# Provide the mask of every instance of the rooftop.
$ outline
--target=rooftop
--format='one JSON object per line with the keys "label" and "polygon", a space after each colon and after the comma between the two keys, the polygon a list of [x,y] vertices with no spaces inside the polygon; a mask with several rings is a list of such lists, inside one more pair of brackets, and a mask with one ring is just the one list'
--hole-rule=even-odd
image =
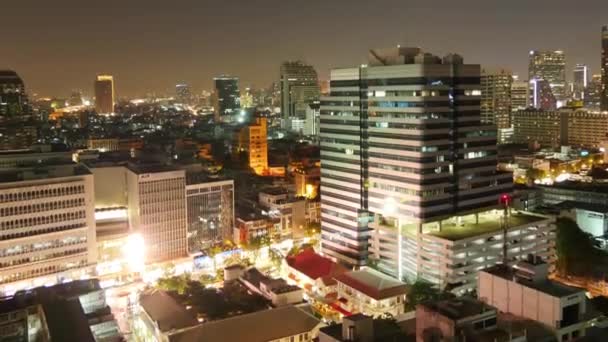
{"label": "rooftop", "polygon": [[541,189],[564,189],[569,190],[589,192],[600,193],[608,193],[608,184],[604,183],[594,182],[589,182],[567,181],[557,182],[550,186],[548,185],[535,185]]}
{"label": "rooftop", "polygon": [[548,279],[533,282],[516,276],[517,269],[510,267],[499,264],[486,269],[482,271],[504,279],[517,282],[517,283],[544,293],[554,297],[564,297],[583,292],[585,290],[564,285]]}
{"label": "rooftop", "polygon": [[295,256],[287,257],[286,261],[289,266],[310,278],[315,280],[319,278],[330,277],[334,277],[347,271],[345,267],[336,263],[329,259],[315,253],[313,249],[309,248],[304,250]]}
{"label": "rooftop", "polygon": [[40,166],[9,170],[0,172],[0,183],[8,183],[24,181],[48,179],[77,176],[91,174],[90,170],[84,166],[72,162],[68,163],[60,161],[57,163],[51,163],[54,165],[44,164]]}
{"label": "rooftop", "polygon": [[221,341],[237,341],[260,342],[273,341],[311,331],[321,323],[318,319],[298,307],[292,306],[286,306],[284,307],[261,311],[212,322],[202,324],[178,334],[171,336],[170,342]]}
{"label": "rooftop", "polygon": [[[479,235],[500,231],[502,230],[500,221],[502,217],[502,212],[493,213],[492,211],[479,213],[479,223],[475,223],[475,219],[474,215],[469,215],[461,217],[461,221],[459,225],[452,219],[443,221],[441,231],[437,230],[424,230],[425,234],[449,240],[454,241],[475,237]],[[509,217],[509,227],[513,228],[538,222],[549,219],[546,217],[518,212],[518,213],[513,212]],[[405,234],[416,235],[417,228],[415,224],[409,224],[401,226]]]}
{"label": "rooftop", "polygon": [[556,204],[555,206],[561,209],[580,209],[600,213],[608,213],[608,206],[603,204],[595,203],[589,203],[574,201],[564,201]]}
{"label": "rooftop", "polygon": [[134,173],[138,174],[155,173],[164,172],[177,171],[180,169],[173,166],[154,163],[148,164],[142,164],[128,163],[127,168]]}
{"label": "rooftop", "polygon": [[198,324],[198,322],[187,310],[164,291],[155,289],[143,293],[140,297],[139,304],[151,319],[158,324],[160,330],[164,332],[176,329],[181,329],[194,326]]}
{"label": "rooftop", "polygon": [[357,290],[374,299],[379,300],[406,294],[408,291],[408,286],[404,283],[397,280],[372,269],[367,269],[347,272],[335,277],[337,281]]}
{"label": "rooftop", "polygon": [[454,320],[459,320],[486,312],[491,311],[496,312],[496,309],[480,301],[463,297],[450,299],[439,301],[432,301],[419,304],[419,306],[435,312],[448,318]]}
{"label": "rooftop", "polygon": [[211,175],[207,173],[203,172],[187,172],[186,175],[186,184],[188,185],[206,183],[210,183],[224,181],[228,180],[227,178],[217,175]]}

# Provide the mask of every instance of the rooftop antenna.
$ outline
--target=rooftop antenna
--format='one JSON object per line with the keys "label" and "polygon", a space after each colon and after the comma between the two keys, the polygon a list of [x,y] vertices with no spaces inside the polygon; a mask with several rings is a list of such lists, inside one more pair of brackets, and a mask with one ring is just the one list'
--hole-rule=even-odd
{"label": "rooftop antenna", "polygon": [[508,256],[507,235],[509,227],[509,211],[512,200],[511,196],[508,194],[501,195],[499,200],[500,204],[503,208],[503,216],[501,220],[501,224],[503,229],[503,264],[507,266]]}

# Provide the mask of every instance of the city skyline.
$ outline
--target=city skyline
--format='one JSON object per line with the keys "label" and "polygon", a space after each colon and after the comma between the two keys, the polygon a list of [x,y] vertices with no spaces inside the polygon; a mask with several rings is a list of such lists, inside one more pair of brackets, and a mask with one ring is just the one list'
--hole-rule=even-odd
{"label": "city skyline", "polygon": [[[86,95],[92,95],[92,81],[97,74],[106,73],[116,76],[116,97],[141,96],[149,92],[172,94],[176,83],[184,82],[190,84],[194,90],[211,89],[213,77],[225,73],[240,77],[242,86],[266,87],[279,78],[279,67],[282,61],[300,59],[315,66],[321,79],[328,79],[329,69],[363,63],[368,49],[394,45],[417,46],[443,54],[454,52],[466,56],[466,62],[480,64],[485,67],[505,67],[524,78],[527,73],[528,50],[563,50],[566,54],[568,80],[575,63],[588,64],[593,75],[599,73],[601,27],[608,22],[602,15],[608,8],[608,4],[601,1],[587,1],[584,5],[544,0],[530,4],[520,0],[499,5],[473,1],[458,5],[442,1],[433,5],[411,4],[390,0],[353,6],[351,2],[334,1],[330,4],[320,2],[292,3],[287,4],[272,0],[259,4],[233,2],[220,4],[187,0],[175,3],[130,1],[128,5],[109,0],[102,6],[84,8],[72,0],[60,0],[51,7],[27,1],[6,5],[11,16],[6,19],[6,41],[0,48],[4,60],[0,68],[17,70],[30,92],[45,96],[68,97],[73,89],[81,89]],[[390,9],[379,15],[368,15],[381,9]],[[349,28],[337,32],[333,27]]]}

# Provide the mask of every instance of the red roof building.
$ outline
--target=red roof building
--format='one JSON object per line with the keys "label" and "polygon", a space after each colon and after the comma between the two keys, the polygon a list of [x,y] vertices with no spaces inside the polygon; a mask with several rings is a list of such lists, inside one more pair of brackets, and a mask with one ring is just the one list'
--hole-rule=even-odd
{"label": "red roof building", "polygon": [[333,261],[318,254],[312,249],[306,249],[294,256],[287,257],[286,262],[289,267],[289,271],[288,278],[300,283],[302,287],[307,288],[306,283],[318,288],[321,287],[332,286],[336,284],[334,277],[335,277],[348,271],[348,269],[341,265],[334,262]]}

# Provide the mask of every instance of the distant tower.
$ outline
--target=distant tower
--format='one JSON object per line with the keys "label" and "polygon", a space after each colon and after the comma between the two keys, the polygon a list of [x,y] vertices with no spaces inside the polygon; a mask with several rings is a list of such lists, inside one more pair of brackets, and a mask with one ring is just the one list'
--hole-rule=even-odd
{"label": "distant tower", "polygon": [[311,66],[296,60],[296,62],[286,62],[281,65],[280,72],[281,104],[281,112],[283,120],[283,128],[291,130],[291,121],[294,119],[305,119],[307,107],[312,103],[319,100],[320,91],[316,70]]}
{"label": "distant tower", "polygon": [[601,70],[601,76],[602,74],[601,83],[602,84],[601,91],[601,110],[608,111],[608,26],[603,26],[602,31],[602,47]]}
{"label": "distant tower", "polygon": [[11,70],[0,70],[0,122],[10,121],[14,119],[23,118],[30,114],[28,104],[24,83],[16,72]]}
{"label": "distant tower", "polygon": [[115,97],[114,84],[113,80],[113,76],[109,75],[98,75],[95,82],[95,95],[96,99],[95,104],[96,112],[99,114],[107,114],[114,113]]}
{"label": "distant tower", "polygon": [[191,90],[188,84],[183,83],[175,85],[177,99],[182,103],[186,104],[190,103],[192,99],[192,95]]}
{"label": "distant tower", "polygon": [[499,142],[504,142],[505,140],[502,133],[507,129],[511,128],[512,85],[513,81],[513,77],[511,71],[503,69],[486,69],[484,68],[481,73],[481,122],[491,124],[497,127]]}
{"label": "distant tower", "polygon": [[214,93],[215,121],[218,122],[233,122],[238,111],[240,111],[240,102],[239,79],[238,77],[233,77],[225,75],[221,75],[221,76],[214,78],[215,94]]}
{"label": "distant tower", "polygon": [[566,100],[566,84],[565,61],[565,56],[564,52],[559,50],[555,51],[541,51],[531,50],[529,56],[529,80],[543,80],[547,82],[556,101],[562,102]]}
{"label": "distant tower", "polygon": [[574,69],[573,76],[573,88],[574,92],[573,97],[578,100],[583,100],[585,97],[585,92],[588,85],[588,69],[587,65],[581,64],[577,64]]}

